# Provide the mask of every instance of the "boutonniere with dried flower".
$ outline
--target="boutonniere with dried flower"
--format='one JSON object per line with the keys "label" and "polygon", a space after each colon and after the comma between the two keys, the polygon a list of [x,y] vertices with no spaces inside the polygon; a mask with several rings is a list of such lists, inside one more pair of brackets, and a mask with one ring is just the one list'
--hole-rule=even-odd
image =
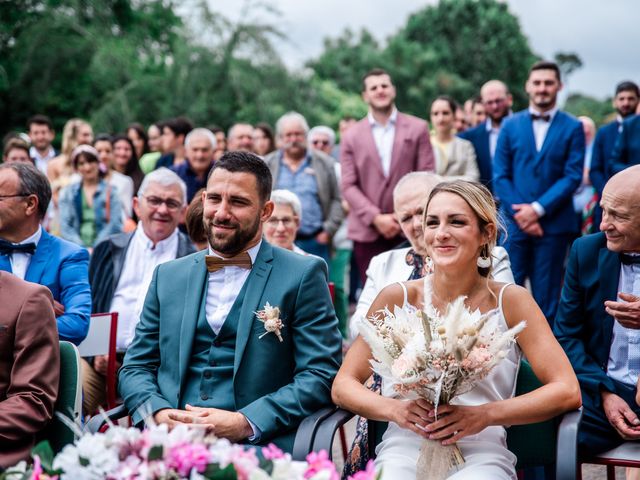
{"label": "boutonniere with dried flower", "polygon": [[268,301],[263,309],[256,312],[255,313],[259,320],[264,323],[265,333],[259,336],[259,340],[269,333],[275,333],[275,334],[281,343],[283,340],[281,330],[283,326],[283,322],[280,318],[280,309],[276,306],[271,306]]}

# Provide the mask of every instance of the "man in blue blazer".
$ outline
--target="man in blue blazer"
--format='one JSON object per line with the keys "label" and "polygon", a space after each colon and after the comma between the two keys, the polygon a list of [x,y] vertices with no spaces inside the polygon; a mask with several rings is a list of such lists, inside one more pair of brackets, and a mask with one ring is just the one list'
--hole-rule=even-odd
{"label": "man in blue blazer", "polygon": [[634,115],[640,99],[640,91],[638,87],[634,82],[628,81],[623,81],[617,85],[614,98],[612,102],[617,114],[616,120],[601,127],[598,131],[593,144],[593,150],[589,174],[592,184],[600,196],[602,191],[607,180],[614,174],[611,163],[611,156],[624,120]]}
{"label": "man in blue blazer", "polygon": [[621,130],[611,155],[611,169],[613,174],[617,173],[630,166],[640,164],[640,115],[634,115],[623,122]]}
{"label": "man in blue blazer", "polygon": [[159,265],[154,272],[134,338],[125,356],[119,379],[120,392],[136,424],[152,415],[157,423],[206,425],[211,432],[232,441],[258,444],[275,443],[287,451],[291,451],[296,430],[301,420],[320,408],[331,405],[330,388],[341,358],[341,339],[327,284],[326,264],[317,257],[301,255],[269,245],[262,237],[262,227],[273,211],[273,204],[269,199],[272,181],[268,166],[258,157],[249,152],[226,152],[214,165],[203,194],[204,218],[210,248],[204,251]]}
{"label": "man in blue blazer", "polygon": [[59,336],[61,340],[65,340],[78,344],[87,336],[91,310],[91,294],[88,279],[89,254],[86,250],[74,244],[50,235],[42,229],[40,222],[45,215],[51,196],[51,190],[47,178],[32,165],[18,163],[0,164],[0,270],[8,271],[22,279],[48,287],[53,296]]}
{"label": "man in blue blazer", "polygon": [[521,286],[529,277],[533,296],[552,325],[560,294],[564,262],[569,243],[578,230],[571,196],[581,183],[585,150],[584,134],[580,121],[556,108],[557,95],[562,86],[558,66],[551,62],[538,62],[531,67],[526,86],[530,101],[529,108],[515,114],[505,121],[499,136],[494,161],[494,191],[500,202],[501,210],[507,225],[506,247],[510,257],[515,280]]}
{"label": "man in blue blazer", "polygon": [[493,192],[493,159],[502,122],[511,114],[512,97],[506,84],[498,80],[490,80],[482,86],[480,94],[488,119],[473,128],[466,130],[459,134],[460,137],[469,141],[473,144],[480,173],[480,181]]}
{"label": "man in blue blazer", "polygon": [[640,439],[640,408],[636,402],[637,381],[640,369],[640,262],[640,194],[637,187],[640,182],[640,166],[634,166],[612,177],[604,189],[601,202],[603,213],[600,233],[585,236],[575,241],[569,259],[560,303],[555,321],[554,332],[571,362],[581,385],[584,414],[579,434],[579,449],[582,454],[593,455],[615,447],[625,439]]}

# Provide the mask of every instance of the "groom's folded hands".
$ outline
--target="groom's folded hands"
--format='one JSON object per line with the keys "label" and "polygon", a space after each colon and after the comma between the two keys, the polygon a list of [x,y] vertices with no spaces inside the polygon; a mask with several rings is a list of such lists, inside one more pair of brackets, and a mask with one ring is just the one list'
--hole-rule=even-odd
{"label": "groom's folded hands", "polygon": [[180,424],[185,424],[197,428],[202,428],[215,435],[222,438],[226,438],[233,442],[244,440],[254,435],[254,432],[248,420],[242,413],[234,412],[213,408],[205,408],[186,405],[186,410],[174,409],[164,409],[157,412],[154,416],[154,420],[158,423],[166,423],[171,429]]}

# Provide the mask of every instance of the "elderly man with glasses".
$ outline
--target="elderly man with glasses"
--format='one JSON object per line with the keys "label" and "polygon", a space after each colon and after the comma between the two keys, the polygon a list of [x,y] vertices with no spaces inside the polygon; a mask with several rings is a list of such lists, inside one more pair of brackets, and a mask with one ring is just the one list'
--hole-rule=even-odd
{"label": "elderly man with glasses", "polygon": [[[188,237],[177,229],[186,208],[186,185],[175,173],[165,168],[159,168],[146,176],[132,205],[139,221],[135,232],[114,235],[97,245],[92,256],[89,271],[94,312],[118,312],[119,316],[117,337],[118,361],[122,360],[123,353],[132,341],[154,269],[160,264],[185,256],[195,251]],[[104,402],[107,355],[93,358],[93,365],[83,361],[84,414],[91,414]]]}
{"label": "elderly man with glasses", "polygon": [[276,133],[280,148],[264,159],[273,177],[274,188],[288,190],[294,192],[300,200],[304,216],[301,220],[295,243],[305,252],[322,257],[329,265],[329,255],[331,239],[340,226],[344,218],[344,214],[341,203],[341,197],[336,175],[335,160],[321,151],[314,148],[308,148],[309,128],[305,118],[297,112],[289,112],[281,117],[276,124]]}

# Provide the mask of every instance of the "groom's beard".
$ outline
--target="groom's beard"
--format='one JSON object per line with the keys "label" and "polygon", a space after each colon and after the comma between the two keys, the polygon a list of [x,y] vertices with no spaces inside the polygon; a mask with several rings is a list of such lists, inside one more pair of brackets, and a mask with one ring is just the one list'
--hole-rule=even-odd
{"label": "groom's beard", "polygon": [[[261,223],[260,218],[256,218],[254,223],[243,229],[239,223],[230,221],[225,221],[211,222],[205,224],[205,228],[209,244],[213,250],[226,255],[234,255],[245,250],[250,241],[253,240],[258,232]],[[226,235],[215,235],[213,232],[214,225],[221,226],[231,227],[235,229]]]}

